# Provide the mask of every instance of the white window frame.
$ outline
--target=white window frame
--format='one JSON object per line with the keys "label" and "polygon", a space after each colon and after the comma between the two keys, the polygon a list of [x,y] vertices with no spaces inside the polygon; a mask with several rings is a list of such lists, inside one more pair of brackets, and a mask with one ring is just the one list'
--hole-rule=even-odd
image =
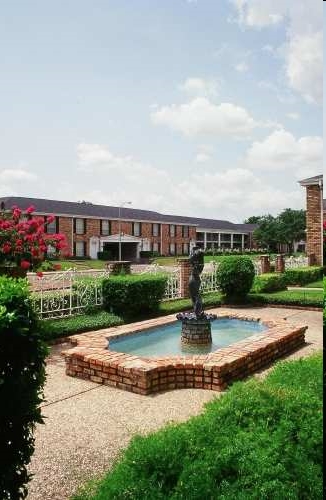
{"label": "white window frame", "polygon": [[133,235],[138,237],[141,236],[141,223],[139,222],[134,222],[133,225]]}
{"label": "white window frame", "polygon": [[[106,236],[108,236],[110,233],[110,221],[108,220],[102,219],[101,222],[101,235]],[[104,227],[104,225],[107,225],[107,228]]]}
{"label": "white window frame", "polygon": [[82,241],[76,241],[76,248],[75,253],[76,251],[76,257],[85,257],[84,246],[84,242]]}
{"label": "white window frame", "polygon": [[[76,218],[75,220],[75,224],[76,234],[83,235],[85,232],[85,219],[81,218]],[[82,224],[82,231],[80,225],[80,224]]]}
{"label": "white window frame", "polygon": [[170,255],[175,255],[176,253],[176,244],[174,243],[170,243],[169,250]]}
{"label": "white window frame", "polygon": [[159,236],[160,234],[160,224],[158,223],[153,223],[152,229],[153,235],[154,236]]}

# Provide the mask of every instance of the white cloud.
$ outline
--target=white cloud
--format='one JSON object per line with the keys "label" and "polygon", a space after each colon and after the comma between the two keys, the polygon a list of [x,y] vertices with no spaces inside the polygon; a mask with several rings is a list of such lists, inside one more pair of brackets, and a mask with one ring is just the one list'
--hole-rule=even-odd
{"label": "white cloud", "polygon": [[301,36],[295,36],[289,43],[286,57],[287,63],[287,75],[290,86],[301,94],[309,102],[322,103],[323,93],[323,37],[322,32],[318,32]]}
{"label": "white cloud", "polygon": [[300,93],[307,102],[322,103],[322,82],[323,78],[322,69],[322,39],[323,19],[322,2],[312,1],[308,2],[289,0],[237,0],[230,0],[236,10],[238,23],[243,27],[257,28],[259,29],[285,22],[287,30],[286,35],[287,41],[284,47],[276,49],[271,46],[265,46],[264,50],[270,51],[273,55],[277,54],[285,58],[285,70],[289,87]]}
{"label": "white cloud", "polygon": [[231,103],[223,103],[216,105],[211,102],[206,98],[197,98],[185,104],[166,106],[162,107],[156,111],[151,113],[151,119],[155,125],[165,125],[172,129],[180,132],[186,136],[191,137],[201,136],[224,137],[229,136],[237,138],[248,137],[256,127],[263,126],[271,126],[271,123],[259,123],[250,115],[246,109]]}
{"label": "white cloud", "polygon": [[300,114],[296,112],[288,112],[290,113],[286,113],[286,116],[291,119],[294,120],[298,120],[300,118]]}
{"label": "white cloud", "polygon": [[217,97],[221,83],[221,81],[217,79],[205,79],[197,77],[192,77],[186,79],[183,83],[178,86],[179,89],[191,96],[210,97]]}
{"label": "white cloud", "polygon": [[323,159],[323,145],[322,138],[317,136],[308,136],[297,139],[288,131],[283,129],[275,131],[262,141],[255,141],[247,151],[246,160],[246,164],[251,168],[258,169],[262,172],[268,170],[272,170],[285,172],[291,169],[296,177],[315,175],[322,171]]}
{"label": "white cloud", "polygon": [[203,163],[209,161],[211,157],[206,153],[197,153],[196,158],[196,162],[201,163]]}
{"label": "white cloud", "polygon": [[245,62],[240,62],[234,66],[235,70],[241,73],[247,72],[249,69],[249,67],[247,63]]}
{"label": "white cloud", "polygon": [[21,168],[16,168],[14,169],[6,169],[0,170],[0,182],[7,183],[16,183],[34,181],[37,179],[37,175],[31,172]]}

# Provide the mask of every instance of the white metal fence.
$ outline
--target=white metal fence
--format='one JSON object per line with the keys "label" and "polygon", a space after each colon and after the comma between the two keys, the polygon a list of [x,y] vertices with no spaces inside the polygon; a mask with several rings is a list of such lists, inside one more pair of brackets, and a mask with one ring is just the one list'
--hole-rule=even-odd
{"label": "white metal fence", "polygon": [[83,271],[70,270],[66,271],[53,273],[45,273],[41,276],[35,275],[29,275],[28,277],[31,284],[34,307],[40,318],[54,318],[70,316],[81,313],[88,308],[99,307],[103,304],[102,281],[95,278],[108,277],[110,273],[104,272],[96,273],[96,275],[87,273]]}
{"label": "white metal fence", "polygon": [[164,300],[170,300],[174,299],[181,298],[181,280],[180,271],[178,267],[175,271],[170,273],[168,277],[165,292],[163,299]]}
{"label": "white metal fence", "polygon": [[290,269],[302,267],[305,267],[309,265],[308,259],[309,258],[304,256],[296,257],[292,256],[285,259],[285,269]]}

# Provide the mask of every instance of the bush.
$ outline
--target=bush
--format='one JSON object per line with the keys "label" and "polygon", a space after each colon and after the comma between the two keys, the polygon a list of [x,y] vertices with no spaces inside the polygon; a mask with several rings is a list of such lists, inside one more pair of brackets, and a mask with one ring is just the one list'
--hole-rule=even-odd
{"label": "bush", "polygon": [[97,252],[97,258],[100,260],[108,260],[106,261],[112,260],[112,252],[107,250],[105,251],[101,251]]}
{"label": "bush", "polygon": [[160,303],[164,295],[167,279],[167,275],[155,274],[144,274],[142,275],[117,275],[103,280],[103,299],[104,309],[115,313],[124,317],[137,316],[149,312],[157,311]]}
{"label": "bush", "polygon": [[74,497],[75,500],[152,499],[198,500],[207,499],[241,500],[284,499],[322,499],[323,466],[322,461],[322,355],[315,355],[308,359],[279,363],[264,381],[253,379],[245,383],[237,382],[222,398],[217,398],[208,404],[204,413],[182,424],[172,424],[148,436],[134,438],[112,470],[101,480]]}
{"label": "bush", "polygon": [[43,338],[46,340],[51,340],[66,336],[89,331],[117,326],[123,324],[123,320],[119,317],[104,311],[100,311],[92,314],[83,314],[71,317],[56,319],[51,319],[43,320]]}
{"label": "bush", "polygon": [[255,277],[252,289],[253,292],[261,293],[262,292],[273,292],[277,291],[286,290],[286,281],[283,275],[274,273],[272,274],[263,274]]}
{"label": "bush", "polygon": [[160,256],[160,253],[156,251],[140,251],[140,258],[156,258]]}
{"label": "bush", "polygon": [[43,398],[42,390],[45,379],[45,357],[47,353],[47,349],[42,339],[40,325],[33,310],[30,299],[27,280],[16,280],[0,276],[0,426],[0,497],[4,499],[12,499],[25,498],[27,494],[26,483],[31,479],[26,467],[34,450],[34,442],[33,431],[36,423],[43,423],[41,411],[39,406]]}
{"label": "bush", "polygon": [[322,290],[293,290],[289,291],[284,291],[269,293],[260,293],[250,294],[248,297],[248,302],[255,304],[267,304],[296,306],[309,307],[314,307],[323,308],[323,295]]}
{"label": "bush", "polygon": [[246,256],[233,256],[231,257],[227,257],[222,260],[217,270],[217,281],[222,293],[226,296],[226,300],[232,302],[238,302],[244,300],[252,286],[255,275],[255,270],[254,265],[250,257]]}
{"label": "bush", "polygon": [[323,268],[320,266],[311,266],[309,267],[295,268],[291,269],[287,269],[284,274],[286,281],[287,285],[304,285],[312,282],[317,281],[323,278]]}

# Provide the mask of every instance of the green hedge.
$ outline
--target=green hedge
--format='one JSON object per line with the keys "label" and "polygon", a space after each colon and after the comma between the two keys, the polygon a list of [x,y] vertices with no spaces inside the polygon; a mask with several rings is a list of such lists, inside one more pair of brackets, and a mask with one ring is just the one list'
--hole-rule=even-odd
{"label": "green hedge", "polygon": [[47,349],[42,339],[41,328],[34,311],[30,299],[27,280],[17,280],[0,276],[0,499],[16,499],[25,498],[27,494],[26,484],[30,479],[30,475],[27,471],[26,467],[34,450],[34,440],[33,433],[35,424],[42,422],[41,410],[39,406],[43,399],[42,389],[45,379],[45,357],[47,353]]}
{"label": "green hedge", "polygon": [[271,293],[261,293],[249,294],[248,298],[248,302],[254,304],[268,304],[296,306],[318,307],[323,308],[323,294],[322,290],[318,291],[312,290],[292,290],[290,291],[283,291]]}
{"label": "green hedge", "polygon": [[323,267],[319,266],[311,266],[309,267],[304,267],[300,268],[288,269],[284,272],[284,275],[287,285],[304,285],[312,282],[317,281],[323,278]]}
{"label": "green hedge", "polygon": [[252,286],[255,275],[255,270],[254,265],[250,257],[246,256],[233,256],[224,258],[220,263],[217,270],[217,282],[222,292],[225,296],[227,301],[232,302],[242,302],[244,301]]}
{"label": "green hedge", "polygon": [[266,292],[273,292],[277,291],[286,290],[287,287],[285,277],[281,274],[274,273],[272,274],[263,274],[255,277],[252,289],[252,291],[257,293]]}
{"label": "green hedge", "polygon": [[84,332],[117,326],[123,324],[122,318],[105,311],[100,311],[93,314],[85,314],[69,317],[57,319],[48,319],[43,321],[44,328],[43,329],[43,338],[46,340],[50,340],[75,334]]}
{"label": "green hedge", "polygon": [[193,500],[214,499],[233,500],[308,499],[321,500],[323,496],[323,485],[322,390],[323,376],[321,355],[315,355],[307,359],[279,363],[264,381],[255,379],[234,384],[226,394],[208,404],[204,413],[182,424],[171,424],[160,431],[144,437],[136,436],[110,472],[98,482],[93,482],[73,498],[77,500],[118,500],[122,499],[139,500]]}
{"label": "green hedge", "polygon": [[136,317],[148,312],[153,312],[158,310],[160,302],[164,295],[168,276],[160,274],[144,274],[142,275],[117,275],[103,280],[103,297],[104,309],[124,317]]}

